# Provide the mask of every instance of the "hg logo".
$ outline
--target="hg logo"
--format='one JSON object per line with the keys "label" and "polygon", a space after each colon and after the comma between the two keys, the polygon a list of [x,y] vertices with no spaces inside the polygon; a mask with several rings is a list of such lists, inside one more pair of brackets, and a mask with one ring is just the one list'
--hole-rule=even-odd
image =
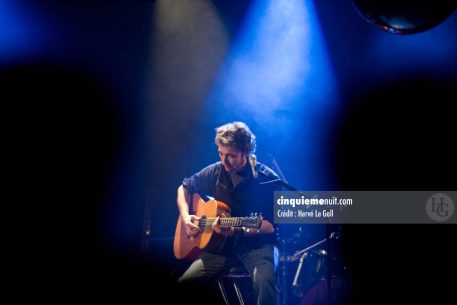
{"label": "hg logo", "polygon": [[444,193],[436,193],[429,197],[426,204],[426,210],[429,217],[438,222],[444,221],[450,218],[454,211],[454,205],[453,201],[451,197]]}

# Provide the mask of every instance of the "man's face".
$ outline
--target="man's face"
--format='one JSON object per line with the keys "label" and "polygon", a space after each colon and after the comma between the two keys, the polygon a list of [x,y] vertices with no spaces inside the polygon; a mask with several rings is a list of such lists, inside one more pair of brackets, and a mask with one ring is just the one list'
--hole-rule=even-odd
{"label": "man's face", "polygon": [[224,168],[228,172],[238,172],[242,170],[246,164],[247,160],[247,154],[244,153],[237,149],[236,145],[218,145],[218,150],[221,161]]}

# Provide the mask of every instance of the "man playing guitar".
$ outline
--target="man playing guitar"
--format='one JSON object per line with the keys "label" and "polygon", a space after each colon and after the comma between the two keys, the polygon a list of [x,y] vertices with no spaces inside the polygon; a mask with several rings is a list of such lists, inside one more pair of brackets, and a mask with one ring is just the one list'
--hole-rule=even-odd
{"label": "man playing guitar", "polygon": [[[190,240],[198,239],[205,230],[214,232],[215,237],[223,240],[221,247],[203,248],[194,262],[179,279],[178,283],[199,285],[215,281],[236,262],[241,262],[251,276],[256,303],[262,305],[277,304],[277,296],[275,266],[275,230],[273,224],[273,192],[279,189],[277,184],[268,182],[279,179],[277,175],[268,167],[257,162],[254,154],[256,146],[255,136],[245,123],[239,122],[232,122],[216,128],[215,142],[218,148],[220,162],[209,165],[189,178],[185,178],[182,184],[178,189],[177,201],[180,217],[177,229],[180,233]],[[218,211],[206,226],[209,218],[198,213],[192,212],[192,199],[197,200],[195,194],[202,196],[212,196]],[[256,226],[246,227],[241,218],[255,212],[263,215]],[[179,259],[185,256],[180,249],[180,245],[175,238],[175,254]],[[235,217],[225,222],[224,217]]]}

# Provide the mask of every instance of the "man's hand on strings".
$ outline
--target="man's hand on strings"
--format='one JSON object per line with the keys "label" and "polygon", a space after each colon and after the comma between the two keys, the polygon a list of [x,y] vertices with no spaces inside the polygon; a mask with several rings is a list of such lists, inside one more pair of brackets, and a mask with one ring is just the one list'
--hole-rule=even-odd
{"label": "man's hand on strings", "polygon": [[185,217],[183,217],[183,221],[185,225],[185,228],[187,236],[192,238],[197,236],[200,232],[199,231],[199,227],[193,222],[200,220],[200,217],[199,217],[195,215],[189,215]]}

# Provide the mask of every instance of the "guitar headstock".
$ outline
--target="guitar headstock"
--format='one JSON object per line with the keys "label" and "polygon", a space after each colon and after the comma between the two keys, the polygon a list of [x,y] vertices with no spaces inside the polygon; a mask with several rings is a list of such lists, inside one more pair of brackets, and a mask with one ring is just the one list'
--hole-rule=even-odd
{"label": "guitar headstock", "polygon": [[257,214],[258,213],[250,213],[252,214],[248,217],[243,218],[243,225],[244,227],[255,228],[259,228],[261,225],[263,218],[261,213]]}

